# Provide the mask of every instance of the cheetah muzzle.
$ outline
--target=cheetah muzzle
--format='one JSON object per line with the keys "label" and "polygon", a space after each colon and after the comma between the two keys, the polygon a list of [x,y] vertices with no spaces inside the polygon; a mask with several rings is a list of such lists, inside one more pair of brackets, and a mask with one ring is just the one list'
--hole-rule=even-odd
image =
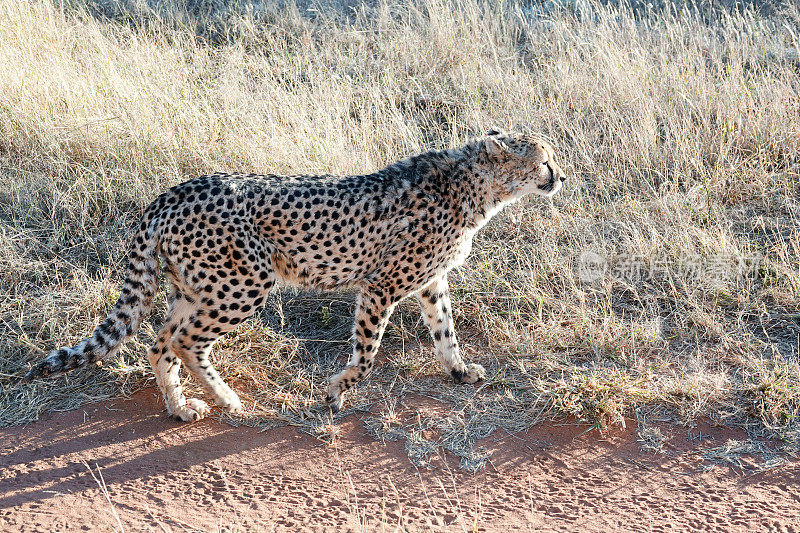
{"label": "cheetah muzzle", "polygon": [[178,371],[183,363],[219,406],[234,413],[242,409],[238,395],[223,381],[208,358],[214,343],[261,307],[277,279],[294,286],[325,289],[350,287],[357,290],[353,351],[345,368],[330,379],[326,400],[333,412],[341,408],[343,394],[371,371],[388,320],[398,302],[413,294],[418,300],[440,363],[457,383],[474,383],[486,377],[483,367],[462,361],[454,329],[447,273],[468,256],[474,234],[503,207],[531,193],[549,197],[558,192],[565,177],[549,144],[532,136],[495,131],[458,149],[429,152],[402,160],[372,174],[342,177],[217,174],[196,178],[165,191],[147,207],[130,246],[128,272],[112,312],[89,337],[73,347],[56,349],[27,373],[24,380],[65,372],[111,356],[123,341],[135,333],[150,308],[159,283],[160,257],[171,286],[169,312],[147,355],[170,414],[185,421],[202,419],[210,409],[204,401],[184,396]]}

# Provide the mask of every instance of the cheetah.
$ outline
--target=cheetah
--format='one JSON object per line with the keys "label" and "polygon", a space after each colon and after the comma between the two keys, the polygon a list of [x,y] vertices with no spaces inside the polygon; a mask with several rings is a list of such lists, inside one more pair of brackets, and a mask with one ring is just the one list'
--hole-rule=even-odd
{"label": "cheetah", "polygon": [[126,278],[113,310],[90,336],[75,346],[54,350],[23,377],[26,381],[75,369],[111,356],[141,325],[159,286],[160,257],[171,287],[167,317],[147,355],[169,414],[182,421],[201,420],[210,410],[205,400],[184,397],[179,372],[182,363],[219,407],[235,414],[243,409],[239,397],[222,379],[208,358],[214,342],[258,310],[278,279],[291,286],[322,289],[351,288],[357,292],[352,355],[344,368],[328,380],[326,403],[333,412],[340,410],[344,393],[373,369],[375,357],[390,316],[400,300],[415,295],[431,334],[437,359],[456,383],[474,383],[486,378],[483,366],[463,362],[455,334],[447,278],[448,272],[467,258],[474,234],[504,207],[531,193],[549,198],[561,189],[565,174],[555,162],[553,149],[547,142],[529,135],[494,130],[460,148],[428,152],[399,161],[375,173],[343,177],[216,174],[191,179],[159,195],[145,210],[132,241]]}

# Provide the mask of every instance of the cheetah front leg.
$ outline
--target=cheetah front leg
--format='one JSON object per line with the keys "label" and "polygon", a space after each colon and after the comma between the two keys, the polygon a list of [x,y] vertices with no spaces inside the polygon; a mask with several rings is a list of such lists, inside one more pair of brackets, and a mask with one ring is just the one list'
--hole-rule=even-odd
{"label": "cheetah front leg", "polygon": [[377,291],[373,292],[364,290],[359,296],[357,304],[354,329],[354,340],[353,355],[343,370],[331,378],[327,390],[326,403],[335,414],[341,407],[343,394],[372,370],[375,356],[380,345],[381,340],[390,316],[395,307],[395,303],[388,303],[382,293]]}
{"label": "cheetah front leg", "polygon": [[454,379],[458,383],[473,383],[485,379],[485,371],[483,367],[477,364],[465,364],[461,357],[454,329],[448,283],[445,276],[432,282],[421,290],[417,295],[425,322],[428,327],[433,338],[437,357],[445,369]]}

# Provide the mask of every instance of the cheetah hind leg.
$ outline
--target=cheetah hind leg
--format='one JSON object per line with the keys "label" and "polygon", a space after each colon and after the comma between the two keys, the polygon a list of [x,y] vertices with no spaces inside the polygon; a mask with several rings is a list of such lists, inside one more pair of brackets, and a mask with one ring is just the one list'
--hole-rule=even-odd
{"label": "cheetah hind leg", "polygon": [[190,324],[177,332],[172,341],[172,348],[203,388],[214,400],[218,406],[233,414],[242,413],[242,404],[239,397],[223,380],[209,359],[209,355],[214,344],[223,332],[216,334],[202,331],[202,319],[196,315],[190,318]]}
{"label": "cheetah hind leg", "polygon": [[271,276],[264,279],[259,278],[250,283],[245,279],[245,286],[251,287],[248,292],[236,297],[232,295],[223,303],[212,305],[201,303],[183,326],[174,335],[171,342],[171,348],[183,362],[191,373],[204,389],[214,400],[217,405],[230,413],[237,414],[242,411],[242,404],[239,397],[223,380],[208,358],[215,342],[227,332],[232,330],[254,313],[263,302],[274,284],[274,280]]}
{"label": "cheetah hind leg", "polygon": [[148,352],[148,359],[154,371],[157,384],[165,400],[167,410],[172,417],[185,421],[193,421],[202,419],[209,411],[209,407],[204,401],[194,398],[187,399],[184,395],[180,380],[180,372],[181,360],[171,348],[172,333],[186,324],[192,311],[192,305],[173,289],[173,296],[167,316],[167,320],[157,334],[156,341]]}

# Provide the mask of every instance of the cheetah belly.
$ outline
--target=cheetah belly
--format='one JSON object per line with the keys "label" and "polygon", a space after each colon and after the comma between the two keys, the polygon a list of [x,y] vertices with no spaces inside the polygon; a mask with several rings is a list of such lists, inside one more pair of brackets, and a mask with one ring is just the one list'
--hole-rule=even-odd
{"label": "cheetah belly", "polygon": [[449,269],[448,270],[454,267],[462,266],[470,253],[472,248],[472,237],[470,236],[464,240],[457,249],[452,260],[449,265]]}

